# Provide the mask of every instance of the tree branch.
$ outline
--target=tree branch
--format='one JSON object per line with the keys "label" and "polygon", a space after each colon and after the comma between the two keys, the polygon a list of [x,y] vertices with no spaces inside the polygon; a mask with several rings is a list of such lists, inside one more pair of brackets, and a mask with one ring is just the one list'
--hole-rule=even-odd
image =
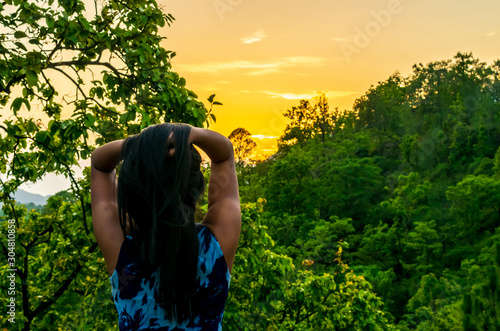
{"label": "tree branch", "polygon": [[79,197],[81,204],[83,220],[84,230],[88,237],[90,234],[87,224],[86,211],[83,198],[77,182],[73,175],[73,173],[69,165],[62,161],[57,157],[57,155],[53,149],[49,146],[45,145],[45,144],[38,141],[34,138],[30,138],[30,139],[43,146],[52,152],[54,157],[58,160],[57,161],[65,167],[70,178],[72,185],[76,191]]}
{"label": "tree branch", "polygon": [[49,227],[43,231],[36,235],[35,239],[30,242],[26,247],[26,250],[28,250],[33,246],[34,246],[36,242],[37,242],[39,238],[49,232],[52,232],[53,230],[52,226]]}
{"label": "tree branch", "polygon": [[55,70],[61,73],[71,80],[72,82],[82,94],[85,100],[91,100],[95,102],[100,108],[107,112],[117,115],[119,114],[118,112],[111,110],[102,105],[95,99],[87,96],[86,94],[80,86],[80,84],[74,80],[74,78],[69,75],[65,72],[59,68],[55,67],[51,67],[51,69]]}
{"label": "tree branch", "polygon": [[10,80],[5,88],[1,86],[0,87],[0,92],[5,92],[9,94],[11,93],[11,89],[10,91],[11,86],[12,86],[20,81],[26,77],[26,74],[22,74],[22,75],[15,77]]}
{"label": "tree branch", "polygon": [[53,68],[53,69],[60,66],[69,66],[78,65],[85,66],[90,65],[103,66],[111,70],[120,79],[123,84],[124,82],[121,78],[121,76],[132,77],[133,79],[134,75],[129,75],[122,73],[112,65],[108,62],[90,61],[73,60],[71,61],[63,61],[51,63],[47,65],[47,68]]}
{"label": "tree branch", "polygon": [[[59,297],[66,291],[76,277],[76,276],[82,269],[84,265],[77,263],[77,267],[73,271],[54,294],[46,301],[44,301],[33,311],[32,316],[34,317],[49,307],[56,302]],[[88,253],[93,253],[97,247],[97,243],[95,243],[89,248]]]}

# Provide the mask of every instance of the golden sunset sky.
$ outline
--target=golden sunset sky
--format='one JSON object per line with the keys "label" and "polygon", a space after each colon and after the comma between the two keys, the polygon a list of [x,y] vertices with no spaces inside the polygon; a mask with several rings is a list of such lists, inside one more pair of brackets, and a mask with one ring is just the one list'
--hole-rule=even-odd
{"label": "golden sunset sky", "polygon": [[187,87],[196,92],[203,102],[212,93],[224,104],[215,108],[217,122],[209,127],[225,135],[242,126],[252,133],[261,150],[273,150],[287,122],[281,113],[298,104],[300,99],[311,99],[318,91],[327,92],[331,108],[350,109],[355,99],[364,94],[370,86],[386,79],[397,70],[408,76],[413,64],[450,59],[458,52],[472,52],[475,57],[490,64],[500,57],[500,0],[485,0],[476,2],[460,0],[360,0],[354,1],[320,0],[303,1],[293,0],[159,0],[159,4],[176,19],[173,25],[162,30],[162,34],[167,37],[162,46],[177,53],[173,61],[173,69],[187,79]]}
{"label": "golden sunset sky", "polygon": [[[355,99],[363,95],[370,86],[386,79],[397,70],[408,76],[414,64],[450,59],[458,52],[472,52],[475,57],[489,64],[500,58],[500,0],[467,1],[463,0],[360,0],[353,1],[323,0],[299,1],[295,0],[157,0],[164,11],[173,15],[177,21],[160,31],[167,38],[161,46],[178,54],[173,60],[173,70],[187,79],[187,87],[197,93],[201,101],[205,102],[209,95],[214,94],[223,105],[215,108],[217,122],[209,127],[227,136],[236,128],[243,127],[251,132],[261,153],[270,153],[275,150],[277,137],[281,135],[287,123],[282,113],[299,103],[299,99],[310,99],[319,91],[327,93],[331,108],[350,109]],[[69,181],[61,176],[49,175],[41,182],[21,186],[25,190],[43,195],[52,194],[69,187]]]}

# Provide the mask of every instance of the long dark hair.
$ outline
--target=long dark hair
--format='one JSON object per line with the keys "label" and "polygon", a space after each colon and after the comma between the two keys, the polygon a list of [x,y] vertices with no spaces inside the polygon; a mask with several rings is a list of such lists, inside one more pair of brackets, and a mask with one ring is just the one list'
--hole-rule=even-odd
{"label": "long dark hair", "polygon": [[126,138],[122,151],[123,163],[118,176],[118,204],[120,223],[123,231],[133,237],[133,243],[148,273],[160,268],[159,297],[168,317],[180,321],[193,317],[191,306],[195,289],[199,245],[194,220],[197,201],[203,192],[205,185],[203,174],[200,169],[201,157],[194,147],[188,143],[191,127],[187,125],[167,123],[148,127],[139,134]]}

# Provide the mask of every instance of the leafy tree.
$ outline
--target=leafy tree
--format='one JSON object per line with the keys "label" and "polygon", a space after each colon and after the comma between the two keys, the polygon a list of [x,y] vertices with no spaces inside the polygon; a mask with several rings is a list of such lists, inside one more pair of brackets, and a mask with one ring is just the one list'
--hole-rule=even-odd
{"label": "leafy tree", "polygon": [[309,152],[297,145],[292,148],[285,156],[276,160],[269,170],[269,174],[266,177],[265,191],[269,211],[281,214],[285,212],[295,215],[304,213],[310,215],[314,215],[314,209],[318,207],[317,191],[312,189],[319,182],[311,175],[311,170],[314,164],[314,160]]}
{"label": "leafy tree", "polygon": [[[66,173],[76,185],[70,166],[76,165],[79,158],[86,159],[91,151],[93,138],[99,144],[134,133],[151,124],[166,121],[182,121],[201,126],[206,119],[206,110],[194,93],[185,88],[185,80],[171,70],[170,60],[175,54],[159,46],[162,37],[158,34],[159,28],[174,21],[171,15],[162,14],[155,1],[109,1],[86,9],[82,1],[50,1],[50,5],[44,5],[44,1],[31,1],[11,0],[0,4],[0,23],[6,32],[0,42],[0,104],[11,109],[13,115],[6,119],[0,127],[6,135],[2,136],[0,147],[3,173],[9,168],[10,175],[18,180],[35,181],[48,172]],[[29,111],[33,105],[41,105],[34,117],[21,117],[19,112],[23,109]],[[61,88],[55,81],[73,87],[74,92],[59,97]],[[10,187],[5,186],[3,191],[12,192]]]}
{"label": "leafy tree", "polygon": [[415,330],[462,330],[461,327],[462,314],[459,308],[461,303],[461,295],[462,287],[457,278],[452,275],[445,275],[438,278],[435,274],[431,273],[422,277],[418,289],[408,303],[409,314],[405,323]]}
{"label": "leafy tree", "polygon": [[251,133],[243,128],[237,128],[231,132],[231,133],[228,137],[233,144],[235,157],[238,164],[242,166],[245,161],[248,161],[254,150],[257,145],[251,138]]}
{"label": "leafy tree", "polygon": [[[337,247],[341,241],[347,249],[348,244],[345,240],[349,234],[356,232],[352,224],[352,219],[341,219],[336,216],[332,216],[328,222],[320,220],[316,223],[314,228],[308,233],[307,240],[303,239],[294,244],[299,247],[302,246],[300,252],[303,260],[308,260],[314,263],[315,269],[318,272],[331,270],[331,267],[335,265],[338,258],[338,254]],[[302,240],[303,244],[299,245]]]}
{"label": "leafy tree", "polygon": [[[18,206],[10,202],[4,205],[5,218],[0,223],[3,232],[7,232],[7,219],[15,222],[15,251],[16,287],[15,299],[16,305],[16,316],[15,323],[7,322],[8,316],[3,315],[1,323],[8,326],[12,329],[27,330],[35,326],[39,328],[67,328],[69,324],[78,329],[106,328],[118,324],[113,303],[109,296],[109,282],[103,258],[97,249],[97,244],[86,236],[82,226],[83,218],[79,201],[75,203],[67,202],[59,195],[54,195],[48,199],[44,214],[40,214],[37,210],[28,211],[24,206]],[[2,240],[2,253],[6,255],[8,245],[6,235]],[[9,267],[5,264],[0,267],[0,274],[7,276]],[[88,188],[88,177],[77,184]],[[10,296],[2,296],[2,304],[6,304]],[[90,200],[86,198],[87,210],[90,211]],[[104,307],[100,311],[97,307]],[[1,282],[5,282],[4,276]],[[78,310],[73,307],[79,306]]]}
{"label": "leafy tree", "polygon": [[333,272],[335,266],[329,264],[334,254],[333,244],[339,239],[334,232],[334,225],[339,220],[351,219],[355,231],[342,236],[351,248],[344,258],[355,265],[354,270],[368,279],[403,329],[457,330],[463,327],[462,295],[468,292],[472,300],[466,314],[478,329],[493,325],[495,310],[484,308],[494,306],[485,289],[495,287],[493,268],[488,269],[485,257],[477,258],[484,248],[489,246],[500,224],[498,199],[500,103],[500,60],[488,65],[467,53],[458,53],[453,59],[415,65],[411,74],[405,78],[397,73],[369,89],[353,106],[353,110],[337,117],[327,134],[321,135],[315,119],[315,104],[304,101],[284,114],[292,120],[280,139],[280,151],[264,166],[256,165],[254,171],[262,179],[254,182],[243,192],[262,192],[267,200],[263,222],[276,242],[276,251],[292,258],[294,263],[312,271]]}
{"label": "leafy tree", "polygon": [[377,202],[383,198],[381,170],[374,164],[373,159],[367,158],[360,159],[356,157],[356,149],[351,146],[329,141],[322,144],[316,144],[314,140],[301,145],[292,146],[288,152],[281,155],[270,167],[265,180],[266,186],[265,195],[269,203],[267,210],[274,215],[281,215],[285,212],[294,215],[306,214],[311,216],[318,214],[318,218],[328,219],[332,216],[336,215],[342,218],[352,218],[355,222],[355,228],[362,228],[367,222],[366,216],[371,206],[375,206]]}
{"label": "leafy tree", "polygon": [[[8,176],[0,182],[0,198],[4,204],[2,220],[14,220],[17,233],[16,284],[17,319],[14,328],[28,330],[35,325],[40,328],[55,328],[102,329],[116,324],[105,267],[91,231],[90,194],[88,179],[77,179],[71,167],[88,158],[94,146],[138,132],[151,124],[174,121],[200,126],[207,122],[207,111],[194,93],[185,88],[185,80],[171,69],[171,59],[176,54],[160,46],[159,28],[173,23],[173,16],[162,12],[154,0],[113,0],[102,2],[95,1],[93,6],[86,6],[82,0],[8,0],[0,3],[0,25],[4,31],[0,38],[0,105],[4,116],[0,128],[0,171]],[[15,205],[12,195],[22,182],[36,181],[49,172],[63,174],[71,180],[71,197],[54,196],[42,214]],[[1,272],[3,282],[7,268],[2,265]],[[6,304],[7,296],[2,296],[2,304]],[[3,240],[2,254],[7,246]],[[211,105],[220,104],[210,100]]]}
{"label": "leafy tree", "polygon": [[466,260],[463,264],[463,268],[467,273],[467,286],[463,298],[462,308],[464,316],[463,319],[463,330],[476,330],[487,329],[498,330],[500,327],[500,307],[498,304],[500,297],[500,288],[499,284],[500,274],[500,230],[497,230],[491,239],[491,245],[483,248],[482,253],[478,256],[477,260]]}
{"label": "leafy tree", "polygon": [[393,198],[383,202],[382,205],[388,208],[392,212],[396,219],[400,221],[403,226],[406,236],[413,227],[414,222],[424,216],[427,209],[425,202],[431,186],[429,182],[419,183],[419,177],[418,173],[411,173],[407,176],[401,175],[398,178],[398,186],[394,191]]}
{"label": "leafy tree", "polygon": [[455,217],[458,228],[456,230],[457,238],[472,244],[476,242],[481,232],[487,230],[494,233],[495,228],[500,227],[500,181],[484,175],[478,176],[469,176],[465,178],[455,186],[450,188],[447,192],[448,198],[452,202],[451,211]]}
{"label": "leafy tree", "polygon": [[366,94],[354,102],[353,110],[357,116],[355,123],[356,128],[361,129],[368,129],[373,128],[387,135],[401,134],[401,109],[404,108],[404,102],[405,95],[403,86],[405,79],[397,72],[388,79],[375,87],[372,86]]}
{"label": "leafy tree", "polygon": [[381,169],[375,165],[372,158],[354,158],[330,162],[329,166],[322,169],[322,180],[318,180],[322,185],[318,189],[323,197],[322,205],[320,209],[322,215],[336,215],[343,218],[352,218],[354,227],[359,230],[369,223],[368,214],[384,197],[381,174]]}
{"label": "leafy tree", "polygon": [[[395,330],[389,320],[389,316],[382,311],[381,301],[371,289],[371,285],[362,277],[350,272],[349,267],[341,261],[342,248],[337,251],[337,263],[333,273],[316,272],[296,266],[288,256],[272,252],[274,242],[266,232],[266,228],[261,221],[263,198],[258,203],[242,205],[242,235],[235,260],[230,294],[225,314],[225,327],[231,330],[313,330],[319,328],[334,330],[368,329],[373,330]],[[335,223],[337,228],[350,232],[349,220],[339,220]]]}
{"label": "leafy tree", "polygon": [[440,236],[436,229],[436,224],[434,220],[428,222],[422,221],[416,221],[414,230],[410,232],[405,241],[406,245],[408,246],[410,251],[414,252],[416,256],[416,270],[420,272],[429,272],[436,269],[434,263],[438,263],[437,258],[442,256],[442,245]]}
{"label": "leafy tree", "polygon": [[364,234],[356,253],[353,253],[355,261],[364,265],[374,266],[378,270],[398,269],[401,273],[402,257],[402,248],[397,227],[380,222],[378,225],[367,225],[364,230]]}
{"label": "leafy tree", "polygon": [[[364,229],[363,234],[361,239],[350,239],[352,249],[349,255],[355,266],[353,269],[364,275],[369,282],[374,285],[374,290],[383,300],[386,307],[394,316],[398,317],[404,314],[404,308],[411,293],[405,280],[405,260],[403,244],[402,231],[400,227],[396,224],[389,225],[386,223],[381,222],[377,225],[368,224]],[[360,242],[356,246],[356,241]]]}
{"label": "leafy tree", "polygon": [[338,108],[330,112],[327,98],[325,93],[319,93],[315,98],[316,103],[312,106],[308,100],[300,100],[300,105],[284,112],[284,116],[292,121],[287,125],[283,134],[278,141],[280,148],[298,143],[302,144],[306,141],[314,137],[319,136],[321,141],[325,142],[327,138],[333,131],[337,119],[341,117]]}

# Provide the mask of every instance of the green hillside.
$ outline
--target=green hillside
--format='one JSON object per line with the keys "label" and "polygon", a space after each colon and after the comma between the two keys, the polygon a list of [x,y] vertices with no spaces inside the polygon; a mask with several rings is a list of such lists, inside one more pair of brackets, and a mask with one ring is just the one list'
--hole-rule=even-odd
{"label": "green hillside", "polygon": [[241,168],[240,184],[243,201],[255,201],[259,196],[267,199],[261,221],[277,244],[272,250],[291,257],[296,266],[306,261],[315,261],[306,269],[316,274],[331,273],[338,283],[338,245],[344,246],[342,259],[356,274],[364,276],[383,303],[385,312],[401,330],[470,330],[499,328],[500,309],[497,303],[499,299],[500,189],[500,60],[489,66],[468,54],[458,53],[453,59],[414,66],[412,74],[405,78],[398,73],[372,87],[354,103],[353,111],[339,112],[320,93],[314,103],[303,101],[285,114],[291,120],[279,141],[281,150],[273,157],[262,163]]}

